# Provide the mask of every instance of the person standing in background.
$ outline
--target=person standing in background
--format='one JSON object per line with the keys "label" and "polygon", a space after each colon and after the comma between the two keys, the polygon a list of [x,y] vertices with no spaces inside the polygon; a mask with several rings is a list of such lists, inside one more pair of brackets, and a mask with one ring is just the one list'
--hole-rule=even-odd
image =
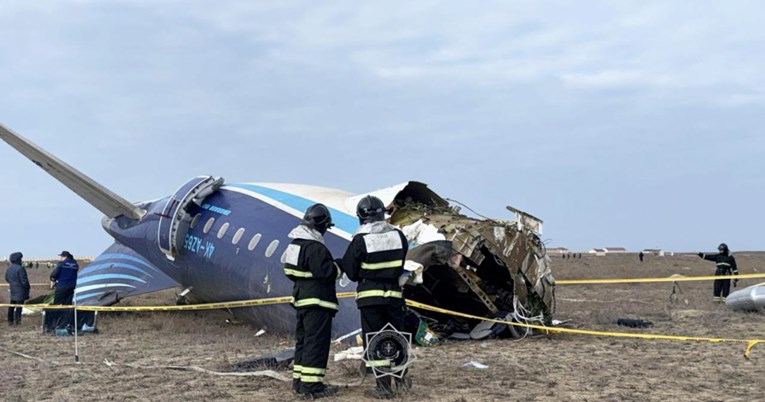
{"label": "person standing in background", "polygon": [[[30,289],[30,284],[28,280],[27,272],[23,266],[22,260],[23,256],[21,252],[15,252],[10,255],[10,262],[5,274],[5,279],[10,288],[10,304],[23,304],[25,300],[29,299]],[[21,317],[22,307],[8,307],[8,321],[10,326],[16,325],[20,325]]]}
{"label": "person standing in background", "polygon": [[[716,267],[715,276],[723,276],[738,275],[738,271],[735,259],[731,254],[727,244],[721,243],[718,247],[719,254],[706,254],[700,252],[696,254],[703,259],[716,262]],[[731,281],[730,279],[715,279],[713,287],[713,293],[714,301],[723,303],[729,294]],[[737,286],[738,279],[733,279],[733,286]]]}
{"label": "person standing in background", "polygon": [[62,259],[51,273],[50,277],[52,290],[55,286],[54,300],[53,304],[71,305],[73,301],[74,291],[76,287],[79,266],[72,254],[67,251],[62,251],[59,255]]}

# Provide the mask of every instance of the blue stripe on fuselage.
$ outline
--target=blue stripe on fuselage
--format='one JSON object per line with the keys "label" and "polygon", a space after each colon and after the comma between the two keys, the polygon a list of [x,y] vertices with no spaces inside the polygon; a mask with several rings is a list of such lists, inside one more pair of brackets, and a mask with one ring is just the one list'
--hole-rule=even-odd
{"label": "blue stripe on fuselage", "polygon": [[[135,262],[152,270],[157,271],[159,270],[146,261],[125,253],[105,253],[100,255],[86,267],[80,271],[80,275],[81,275],[102,267],[119,259],[127,260]],[[128,264],[124,264],[135,268],[130,268],[151,276],[147,271],[136,265]]]}
{"label": "blue stripe on fuselage", "polygon": [[[317,201],[309,199],[279,190],[257,185],[245,183],[233,183],[226,186],[249,190],[267,197],[284,204],[298,211],[303,212],[310,206],[316,203]],[[331,214],[333,222],[337,228],[352,235],[359,226],[358,218],[347,213],[328,206]]]}
{"label": "blue stripe on fuselage", "polygon": [[97,271],[103,268],[109,269],[113,268],[131,270],[150,277],[154,277],[144,270],[137,266],[131,264],[120,262],[115,262],[105,261],[97,264],[93,264],[89,265],[79,273],[78,277],[80,278],[94,274]]}
{"label": "blue stripe on fuselage", "polygon": [[113,280],[122,279],[144,283],[148,283],[146,281],[138,277],[130,275],[114,273],[107,273],[105,274],[92,275],[85,278],[79,278],[77,284],[78,286],[83,284],[97,281],[105,279]]}

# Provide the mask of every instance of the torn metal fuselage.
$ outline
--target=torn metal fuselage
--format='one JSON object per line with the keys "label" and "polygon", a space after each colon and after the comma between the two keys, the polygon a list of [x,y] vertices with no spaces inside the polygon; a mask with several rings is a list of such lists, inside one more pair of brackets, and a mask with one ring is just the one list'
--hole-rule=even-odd
{"label": "torn metal fuselage", "polygon": [[[399,193],[393,203],[392,224],[399,226],[410,241],[410,250],[406,259],[423,265],[422,282],[405,287],[405,298],[444,309],[484,317],[506,317],[509,312],[516,321],[549,325],[554,315],[554,279],[544,245],[539,236],[542,221],[526,213],[507,207],[517,215],[515,220],[476,219],[462,214],[433,192],[421,193],[411,191]],[[421,315],[430,318],[430,326],[443,334],[468,330],[478,321],[459,318],[429,311],[420,311]]]}

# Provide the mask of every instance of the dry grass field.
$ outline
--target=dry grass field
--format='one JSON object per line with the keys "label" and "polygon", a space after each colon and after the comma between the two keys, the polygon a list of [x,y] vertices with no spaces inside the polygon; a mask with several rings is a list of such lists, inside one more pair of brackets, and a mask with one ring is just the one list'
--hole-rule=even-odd
{"label": "dry grass field", "polygon": [[[412,368],[413,391],[399,400],[414,401],[625,401],[762,401],[765,388],[765,344],[754,347],[749,360],[743,358],[744,344],[638,339],[570,334],[560,334],[515,340],[448,342],[429,348],[417,347],[418,360]],[[268,334],[256,338],[257,328],[226,323],[227,312],[136,313],[107,313],[99,315],[99,333],[79,336],[79,364],[75,364],[73,338],[40,334],[40,316],[25,316],[20,328],[0,327],[0,399],[11,401],[97,401],[150,400],[173,401],[295,401],[289,383],[266,377],[234,377],[151,366],[197,366],[214,371],[229,371],[236,362],[291,346],[291,337]],[[569,320],[568,327],[594,330],[723,338],[765,338],[765,318],[761,313],[737,313],[711,301],[711,282],[682,282],[679,303],[670,303],[672,283],[585,285],[559,285],[556,292],[558,298],[556,319]],[[714,265],[689,254],[663,257],[647,256],[642,265],[635,254],[565,260],[555,257],[553,268],[556,279],[645,277],[712,274]],[[765,272],[765,253],[735,253],[742,273]],[[330,363],[329,379],[338,383],[358,380],[354,363]],[[175,296],[172,290],[129,300],[128,304],[172,304]],[[364,385],[342,389],[334,401],[364,401],[363,390],[373,387],[371,378]],[[654,327],[645,330],[617,326],[617,318],[638,318],[653,321]],[[46,282],[47,269],[29,270],[33,282]],[[464,365],[473,360],[489,366],[484,369]],[[765,280],[743,280],[738,287],[751,285]],[[3,287],[0,300],[7,302],[8,296]],[[34,288],[33,298],[45,289]]]}

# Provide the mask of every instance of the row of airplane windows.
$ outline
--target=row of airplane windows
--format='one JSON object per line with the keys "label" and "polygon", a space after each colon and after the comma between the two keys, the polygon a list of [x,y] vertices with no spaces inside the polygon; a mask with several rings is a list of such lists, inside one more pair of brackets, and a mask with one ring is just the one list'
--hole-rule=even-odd
{"label": "row of airplane windows", "polygon": [[[274,239],[266,248],[265,255],[267,257],[271,257],[279,246],[279,240]],[[250,251],[254,250],[257,245],[260,241],[262,236],[259,232],[252,237],[247,246],[248,250]],[[232,238],[232,244],[237,245],[245,234],[245,228],[239,228],[234,234]],[[230,225],[227,221],[218,229],[216,237],[221,240],[228,230]],[[210,217],[206,222],[203,228],[203,233],[207,234],[212,228],[215,221],[215,217]],[[192,220],[190,225],[192,229],[198,224],[201,214],[197,214]],[[282,260],[285,258],[282,255]]]}

